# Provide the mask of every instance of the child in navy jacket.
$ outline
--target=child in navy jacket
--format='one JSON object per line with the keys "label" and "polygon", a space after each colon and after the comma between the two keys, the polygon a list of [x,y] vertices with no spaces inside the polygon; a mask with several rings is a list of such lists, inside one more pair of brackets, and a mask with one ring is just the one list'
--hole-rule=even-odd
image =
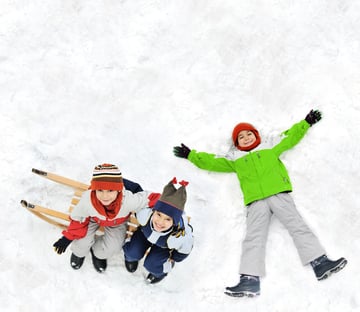
{"label": "child in navy jacket", "polygon": [[180,262],[186,258],[192,250],[193,242],[192,228],[183,212],[186,199],[186,185],[189,183],[185,181],[178,182],[182,186],[177,189],[174,186],[177,182],[175,178],[164,187],[162,195],[153,208],[144,208],[135,214],[140,225],[123,247],[125,258],[125,265],[127,270],[131,273],[135,272],[138,266],[138,262],[146,255],[144,262],[144,266],[149,272],[146,279],[149,283],[153,284],[159,282],[169,273],[176,262]]}

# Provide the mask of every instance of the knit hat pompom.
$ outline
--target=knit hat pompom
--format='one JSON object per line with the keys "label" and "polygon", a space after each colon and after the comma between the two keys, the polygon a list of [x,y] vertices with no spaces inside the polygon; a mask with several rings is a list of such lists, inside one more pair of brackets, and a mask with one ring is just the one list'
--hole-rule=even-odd
{"label": "knit hat pompom", "polygon": [[105,163],[101,165],[98,165],[94,168],[90,188],[92,190],[106,190],[121,191],[123,188],[123,181],[121,172],[117,166],[115,165]]}
{"label": "knit hat pompom", "polygon": [[[232,134],[232,139],[235,146],[240,150],[245,151],[249,151],[258,146],[261,142],[261,138],[258,131],[252,124],[248,123],[238,123],[234,128]],[[244,131],[242,130],[247,130],[253,132],[256,138],[256,140],[251,146],[245,147],[240,147],[238,144],[238,136],[241,131]]]}
{"label": "knit hat pompom", "polygon": [[180,181],[179,184],[181,185],[177,190],[174,185],[178,183],[175,176],[164,188],[161,196],[152,209],[161,212],[173,218],[175,224],[179,223],[184,210],[185,203],[187,198],[186,189],[184,188],[188,185],[188,181]]}

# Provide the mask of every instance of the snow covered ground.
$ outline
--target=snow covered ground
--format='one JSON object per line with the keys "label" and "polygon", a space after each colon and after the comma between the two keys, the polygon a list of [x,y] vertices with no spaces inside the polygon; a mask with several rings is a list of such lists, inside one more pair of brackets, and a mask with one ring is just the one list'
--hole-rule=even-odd
{"label": "snow covered ground", "polygon": [[[360,140],[360,2],[355,0],[308,0],[300,1],[278,0],[191,0],[187,1],[135,0],[78,1],[64,0],[0,0],[0,132],[2,172],[0,176],[2,203],[0,258],[0,306],[2,311],[231,311],[360,311],[359,278],[360,228],[358,199]],[[60,230],[31,215],[19,203],[23,199],[62,211],[68,208],[73,190],[31,174],[32,167],[56,173],[88,183],[94,166],[104,162],[116,163],[121,169],[124,177],[137,181],[146,189],[158,191],[174,176],[189,181],[187,209],[194,228],[195,246],[189,258],[177,266],[161,284],[149,286],[144,283],[145,270],[140,269],[133,276],[125,270],[122,253],[110,259],[107,273],[97,274],[88,257],[82,269],[75,272],[69,265],[70,250],[59,257],[51,246],[61,235]],[[346,268],[326,281],[318,282],[309,266],[303,267],[288,233],[275,218],[272,223],[267,248],[267,276],[261,280],[262,294],[257,299],[231,298],[223,294],[224,287],[236,284],[241,245],[245,230],[245,211],[235,175],[211,173],[197,169],[188,162],[172,155],[172,147],[182,142],[195,149],[224,154],[229,149],[231,131],[237,122],[246,121],[256,125],[263,136],[279,133],[304,117],[312,107],[323,111],[323,120],[312,128],[302,142],[283,156],[293,182],[294,198],[301,213],[318,236],[332,258],[345,256],[349,262]]]}

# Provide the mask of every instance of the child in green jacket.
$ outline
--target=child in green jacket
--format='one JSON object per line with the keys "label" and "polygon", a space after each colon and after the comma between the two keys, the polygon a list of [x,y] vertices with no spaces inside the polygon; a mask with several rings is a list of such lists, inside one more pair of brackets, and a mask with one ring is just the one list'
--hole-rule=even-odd
{"label": "child in green jacket", "polygon": [[301,217],[290,194],[292,187],[287,170],[279,158],[281,154],[295,146],[304,136],[310,127],[321,119],[321,113],[316,110],[311,110],[305,119],[295,124],[288,130],[284,132],[284,138],[276,145],[268,148],[261,145],[261,138],[257,129],[248,123],[240,123],[233,128],[232,138],[236,151],[231,155],[227,155],[223,157],[208,153],[191,150],[184,144],[174,147],[175,156],[187,159],[199,168],[211,171],[222,172],[233,172],[237,175],[244,198],[244,202],[247,208],[247,229],[246,236],[242,244],[242,252],[240,268],[240,281],[236,286],[225,288],[225,293],[231,296],[240,297],[247,296],[252,297],[260,294],[260,277],[265,276],[265,249],[269,226],[273,213],[287,229],[292,237],[302,262],[305,265],[310,263],[318,280],[326,279],[330,274],[338,271],[346,265],[347,261],[344,257],[334,261],[327,258],[325,251],[317,238]]}

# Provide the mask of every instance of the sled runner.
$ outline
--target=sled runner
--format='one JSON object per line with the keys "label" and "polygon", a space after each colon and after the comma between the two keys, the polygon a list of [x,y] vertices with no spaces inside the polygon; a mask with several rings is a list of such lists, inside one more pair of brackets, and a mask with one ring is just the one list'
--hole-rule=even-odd
{"label": "sled runner", "polygon": [[[54,210],[29,203],[25,200],[21,200],[21,205],[26,208],[29,211],[43,220],[49,223],[59,227],[63,229],[67,228],[68,225],[70,220],[69,218],[69,214],[57,211]],[[62,222],[65,221],[67,222]]]}

